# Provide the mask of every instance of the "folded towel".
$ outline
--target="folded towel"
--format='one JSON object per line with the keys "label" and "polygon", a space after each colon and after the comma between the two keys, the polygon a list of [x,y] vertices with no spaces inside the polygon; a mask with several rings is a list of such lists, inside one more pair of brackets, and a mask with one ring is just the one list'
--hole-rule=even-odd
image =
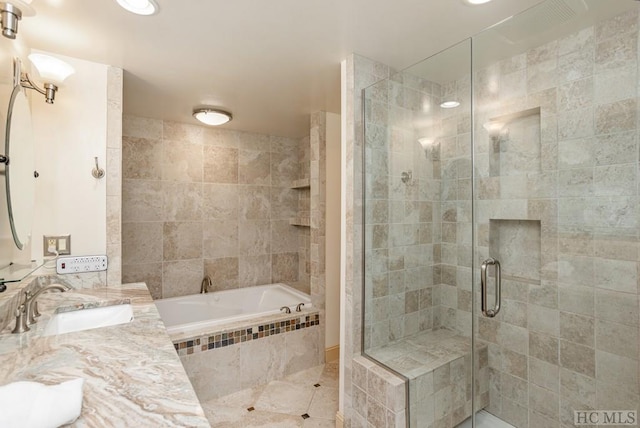
{"label": "folded towel", "polygon": [[55,385],[45,385],[40,383],[22,381],[9,384],[0,387],[0,427],[7,428],[54,428],[71,423],[77,419],[81,412],[82,404],[82,391],[84,379],[79,378]]}

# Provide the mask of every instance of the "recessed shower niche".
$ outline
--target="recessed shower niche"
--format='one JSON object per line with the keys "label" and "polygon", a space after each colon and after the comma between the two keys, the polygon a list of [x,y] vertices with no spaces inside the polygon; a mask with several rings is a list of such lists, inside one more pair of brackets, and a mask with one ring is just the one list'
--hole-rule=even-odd
{"label": "recessed shower niche", "polygon": [[540,283],[541,250],[541,222],[537,220],[519,220],[491,219],[489,231],[489,254],[500,261],[502,269],[502,276],[506,279],[524,280],[528,282]]}
{"label": "recessed shower niche", "polygon": [[490,144],[490,155],[489,160],[490,176],[512,176],[538,172],[542,169],[540,164],[541,156],[541,135],[540,106],[531,109],[492,118],[483,126],[489,131]]}

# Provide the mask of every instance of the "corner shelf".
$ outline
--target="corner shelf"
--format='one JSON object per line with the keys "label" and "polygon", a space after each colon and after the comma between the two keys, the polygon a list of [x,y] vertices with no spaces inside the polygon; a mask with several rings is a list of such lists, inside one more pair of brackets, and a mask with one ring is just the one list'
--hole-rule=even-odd
{"label": "corner shelf", "polygon": [[309,189],[310,187],[310,181],[309,177],[304,179],[294,180],[291,184],[290,188],[295,189]]}
{"label": "corner shelf", "polygon": [[310,227],[310,219],[308,218],[297,217],[289,220],[290,225],[304,227]]}

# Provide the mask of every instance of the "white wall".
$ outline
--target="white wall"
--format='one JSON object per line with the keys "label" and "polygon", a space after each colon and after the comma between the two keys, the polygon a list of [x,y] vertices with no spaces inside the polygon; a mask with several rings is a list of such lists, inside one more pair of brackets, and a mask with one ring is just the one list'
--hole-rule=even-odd
{"label": "white wall", "polygon": [[98,156],[101,168],[106,168],[107,103],[107,65],[51,54],[67,62],[77,71],[67,79],[56,95],[55,105],[44,103],[44,97],[39,94],[32,95],[32,111],[36,149],[36,169],[40,175],[37,181],[33,231],[32,258],[41,261],[43,254],[42,236],[71,234],[71,251],[73,255],[106,254],[106,179],[95,179],[91,174],[94,164],[94,157]]}
{"label": "white wall", "polygon": [[339,345],[340,337],[340,232],[341,210],[341,139],[340,114],[326,113],[326,231],[326,255],[325,259],[326,279],[326,319],[325,348],[330,348]]}

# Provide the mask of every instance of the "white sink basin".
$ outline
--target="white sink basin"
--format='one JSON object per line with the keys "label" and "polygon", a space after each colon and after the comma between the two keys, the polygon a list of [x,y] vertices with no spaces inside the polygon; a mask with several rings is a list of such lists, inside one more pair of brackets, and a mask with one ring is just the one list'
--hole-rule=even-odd
{"label": "white sink basin", "polygon": [[80,331],[128,323],[133,320],[133,310],[131,304],[119,304],[109,306],[86,309],[82,309],[66,312],[56,313],[50,320],[44,330],[43,336],[48,336]]}

